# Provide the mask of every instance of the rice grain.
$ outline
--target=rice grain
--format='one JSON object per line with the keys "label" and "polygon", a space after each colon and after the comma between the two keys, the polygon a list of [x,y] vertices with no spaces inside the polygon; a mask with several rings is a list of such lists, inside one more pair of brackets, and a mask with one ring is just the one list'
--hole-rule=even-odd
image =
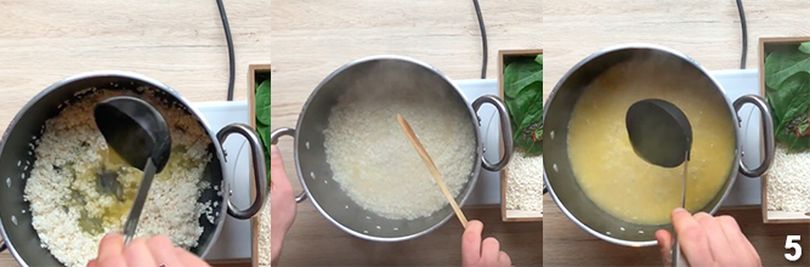
{"label": "rice grain", "polygon": [[[333,178],[352,200],[365,209],[388,219],[413,219],[428,216],[446,206],[447,202],[423,162],[405,136],[396,119],[396,114],[402,114],[409,122],[441,172],[448,189],[456,197],[472,175],[475,151],[475,137],[467,110],[449,105],[446,98],[411,92],[407,90],[381,90],[374,94],[356,87],[341,96],[331,112],[327,128],[324,132],[325,138],[326,159],[335,174]],[[329,180],[316,173],[312,178]]]}
{"label": "rice grain", "polygon": [[[122,206],[125,210],[113,208],[121,204],[114,195],[99,193],[94,178],[83,180],[83,175],[100,165],[103,156],[100,151],[107,151],[107,145],[95,125],[92,114],[95,103],[109,97],[122,94],[120,90],[94,90],[80,101],[67,105],[57,116],[46,121],[43,134],[35,151],[37,157],[24,190],[24,199],[31,204],[32,224],[40,239],[42,247],[47,248],[59,261],[68,266],[83,266],[97,255],[98,243],[107,232],[120,231],[128,213],[129,206]],[[153,104],[163,115],[172,131],[173,147],[169,165],[155,177],[145,204],[136,233],[136,237],[161,234],[168,235],[175,245],[185,248],[195,247],[203,229],[198,222],[202,212],[211,207],[196,202],[203,189],[211,186],[202,180],[205,167],[211,158],[207,150],[210,143],[201,125],[181,110],[160,105],[152,92],[144,95],[145,100]],[[124,187],[125,192],[135,190],[142,176],[140,171],[131,167],[121,167],[117,179]],[[103,221],[97,234],[79,226],[81,216],[106,216],[109,211],[114,211],[110,221]],[[175,150],[175,146],[183,146],[184,150]]]}

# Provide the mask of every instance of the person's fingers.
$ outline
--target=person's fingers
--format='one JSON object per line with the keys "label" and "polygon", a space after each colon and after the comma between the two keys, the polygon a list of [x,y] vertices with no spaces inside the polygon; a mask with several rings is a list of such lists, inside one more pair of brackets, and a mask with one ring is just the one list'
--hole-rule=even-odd
{"label": "person's fingers", "polygon": [[178,258],[184,267],[201,267],[210,266],[206,262],[201,259],[190,252],[182,248],[176,247],[174,249],[175,254]]}
{"label": "person's fingers", "polygon": [[277,260],[281,252],[284,238],[287,232],[291,227],[296,215],[296,207],[295,196],[289,178],[286,174],[281,154],[277,146],[271,146],[271,180],[270,189],[271,217],[274,218],[271,223],[271,258]]}
{"label": "person's fingers", "polygon": [[500,251],[498,261],[501,265],[502,266],[512,266],[511,258],[510,257],[506,252],[502,251]]}
{"label": "person's fingers", "polygon": [[117,233],[109,233],[102,238],[99,244],[98,254],[97,261],[100,262],[107,258],[112,257],[118,256],[122,255],[124,247],[124,240],[122,235]]}
{"label": "person's fingers", "polygon": [[111,266],[118,267],[124,267],[128,266],[126,261],[123,255],[117,255],[119,256],[115,256],[104,258],[106,259],[100,260],[96,259],[96,266],[107,267]]}
{"label": "person's fingers", "polygon": [[707,236],[701,225],[693,218],[689,212],[682,208],[676,208],[672,213],[673,225],[676,231],[682,252],[691,266],[714,266],[714,259],[711,253]]}
{"label": "person's fingers", "polygon": [[498,262],[499,255],[500,249],[500,245],[496,238],[491,237],[487,237],[489,238],[484,239],[481,245],[481,259],[485,266],[491,266]]}
{"label": "person's fingers", "polygon": [[90,260],[87,264],[86,266],[89,267],[97,267],[97,263],[95,259],[94,260]]}
{"label": "person's fingers", "polygon": [[128,266],[158,266],[148,248],[145,239],[141,238],[137,238],[130,242],[124,251],[124,255],[126,262]]}
{"label": "person's fingers", "polygon": [[292,192],[291,184],[287,177],[281,153],[277,146],[273,145],[271,147],[271,165],[270,163],[271,171],[271,186],[270,184],[271,191],[276,192],[274,191]]}
{"label": "person's fingers", "polygon": [[168,267],[172,267],[177,266],[179,267],[184,266],[178,258],[174,251],[174,246],[172,242],[167,237],[163,236],[156,236],[147,240],[146,243],[157,264],[160,266],[161,265]]}
{"label": "person's fingers", "polygon": [[748,255],[743,257],[747,259],[750,266],[761,266],[761,261],[756,250],[742,232],[739,226],[734,218],[730,216],[719,216],[717,219],[720,226],[730,243],[730,245],[736,254],[744,253],[744,254]]}
{"label": "person's fingers", "polygon": [[695,220],[701,225],[706,233],[712,255],[716,262],[723,266],[729,266],[738,265],[739,262],[738,255],[735,255],[735,250],[731,247],[729,242],[718,221],[712,216],[704,212],[700,212],[694,215]]}
{"label": "person's fingers", "polygon": [[468,266],[477,262],[478,262],[481,256],[481,236],[483,229],[483,225],[480,221],[476,220],[469,221],[465,230],[462,237],[462,242],[461,246],[462,254],[462,266]]}
{"label": "person's fingers", "polygon": [[664,263],[664,266],[671,266],[672,259],[671,255],[672,243],[672,236],[669,231],[662,229],[656,231],[655,236],[659,246],[662,259]]}
{"label": "person's fingers", "polygon": [[[284,239],[286,234],[286,229],[279,229],[280,227],[275,226],[271,226],[271,259],[275,260],[278,258],[281,252],[281,249],[284,243]],[[272,213],[271,218],[278,218],[280,217]]]}

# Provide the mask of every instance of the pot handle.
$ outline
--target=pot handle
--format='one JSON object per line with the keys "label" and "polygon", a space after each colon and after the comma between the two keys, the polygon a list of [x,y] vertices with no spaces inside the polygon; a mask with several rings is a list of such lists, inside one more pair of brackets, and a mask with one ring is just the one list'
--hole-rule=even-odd
{"label": "pot handle", "polygon": [[[744,175],[748,177],[758,177],[764,174],[769,169],[774,157],[774,129],[771,112],[767,104],[763,98],[756,95],[751,94],[749,95],[745,95],[735,100],[733,104],[736,112],[737,112],[746,104],[753,104],[760,112],[764,126],[764,134],[765,152],[764,157],[758,168],[751,169],[745,164],[741,157],[739,164],[740,164],[739,171]],[[737,123],[738,123],[737,127],[742,127],[742,121],[738,114]],[[744,150],[741,155],[745,155]]]}
{"label": "pot handle", "polygon": [[267,172],[264,160],[265,156],[262,144],[256,132],[248,125],[241,123],[235,123],[224,126],[217,134],[218,140],[222,145],[230,134],[238,134],[246,138],[251,149],[252,157],[252,165],[254,173],[256,195],[251,205],[246,210],[241,210],[234,206],[229,197],[226,199],[229,215],[238,219],[248,219],[255,215],[261,208],[267,197]]}
{"label": "pot handle", "polygon": [[[494,106],[498,113],[500,121],[501,135],[504,150],[499,161],[496,163],[490,163],[482,154],[482,164],[484,169],[491,171],[498,171],[502,169],[507,165],[511,158],[513,150],[513,145],[511,124],[506,107],[501,99],[493,95],[485,95],[476,99],[472,104],[473,109],[477,112],[483,104],[488,103]],[[477,116],[478,118],[478,125],[481,126],[481,118]]]}
{"label": "pot handle", "polygon": [[[295,136],[295,129],[289,128],[280,128],[271,132],[270,138],[271,142],[273,145],[277,144],[279,138],[283,136],[289,136],[294,138]],[[301,192],[295,196],[295,201],[296,203],[300,203],[307,199],[308,197],[305,191]]]}

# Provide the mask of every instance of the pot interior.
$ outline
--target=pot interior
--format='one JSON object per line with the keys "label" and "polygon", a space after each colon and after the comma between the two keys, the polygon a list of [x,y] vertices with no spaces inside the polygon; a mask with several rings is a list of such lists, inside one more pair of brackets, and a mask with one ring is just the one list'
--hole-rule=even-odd
{"label": "pot interior", "polygon": [[[380,97],[385,97],[395,91],[406,91],[410,94],[421,94],[443,99],[447,109],[463,109],[470,114],[469,125],[474,133],[476,140],[470,140],[470,145],[476,147],[477,154],[473,157],[472,168],[469,178],[456,197],[458,203],[463,203],[476,181],[480,168],[480,158],[481,154],[478,128],[475,123],[476,118],[462,96],[452,84],[442,76],[426,66],[402,59],[376,58],[356,62],[343,67],[326,78],[318,87],[305,105],[297,128],[296,145],[295,151],[299,177],[313,203],[325,216],[339,227],[349,233],[362,238],[379,241],[397,241],[412,238],[430,231],[449,219],[454,214],[448,205],[426,217],[409,220],[404,219],[396,220],[386,218],[364,209],[351,199],[334,179],[333,169],[327,161],[324,145],[324,130],[328,128],[330,115],[339,98],[350,90],[360,88]],[[402,153],[416,153],[414,149]]]}
{"label": "pot interior", "polygon": [[[0,176],[4,184],[0,190],[0,219],[6,240],[23,265],[38,266],[58,266],[62,265],[47,249],[42,247],[40,238],[31,224],[32,220],[29,203],[23,199],[24,189],[34,163],[37,159],[35,154],[36,140],[41,137],[44,129],[45,121],[57,115],[64,106],[65,101],[78,102],[86,88],[105,88],[105,90],[120,90],[126,94],[136,96],[140,94],[136,89],[145,85],[156,90],[164,103],[176,103],[184,108],[190,116],[195,116],[199,122],[199,117],[192,114],[185,104],[163,88],[146,81],[124,75],[92,75],[86,77],[70,80],[66,83],[47,89],[23,108],[6,131],[0,156]],[[224,186],[218,152],[214,146],[216,140],[212,139],[208,150],[213,156],[206,168],[204,176],[199,177],[220,188]],[[198,255],[202,255],[215,239],[217,227],[209,222],[207,218],[201,216],[198,221],[204,230],[198,241],[198,245],[188,250]],[[197,201],[201,203],[216,201],[223,204],[223,197],[212,187],[206,188]],[[226,206],[221,204],[212,215],[216,217],[214,222],[221,222]]]}
{"label": "pot interior", "polygon": [[[600,208],[585,192],[576,179],[569,154],[568,140],[570,123],[575,106],[586,89],[596,90],[600,88],[588,87],[593,81],[611,67],[626,61],[640,58],[661,60],[655,67],[655,71],[660,72],[679,70],[685,79],[697,79],[707,84],[706,89],[701,92],[703,97],[710,98],[714,104],[728,107],[728,121],[735,121],[736,117],[718,85],[701,69],[684,57],[659,49],[643,48],[625,48],[608,51],[585,60],[574,67],[559,83],[546,107],[544,142],[544,163],[546,179],[551,192],[564,213],[588,232],[608,241],[629,246],[645,246],[655,244],[655,231],[662,228],[672,230],[671,224],[660,224],[656,225],[633,223],[616,217]],[[714,212],[734,182],[737,158],[735,149],[734,160],[729,167],[728,176],[718,192],[700,211]],[[728,129],[733,132],[733,144],[737,144],[736,129]],[[633,75],[628,75],[625,79],[633,79]],[[616,192],[617,196],[624,192]]]}

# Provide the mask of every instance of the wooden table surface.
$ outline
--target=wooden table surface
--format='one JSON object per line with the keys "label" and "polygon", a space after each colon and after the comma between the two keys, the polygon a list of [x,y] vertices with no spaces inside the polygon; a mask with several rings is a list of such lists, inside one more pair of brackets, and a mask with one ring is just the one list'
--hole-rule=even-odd
{"label": "wooden table surface", "polygon": [[[600,1],[572,0],[568,1],[544,1],[543,47],[544,51],[544,87],[547,95],[565,72],[586,56],[604,47],[625,43],[636,42],[653,43],[670,47],[689,55],[710,70],[739,68],[741,35],[737,10],[734,0],[718,1],[684,0],[680,1],[650,1],[640,0]],[[638,249],[618,246],[596,239],[578,228],[560,213],[555,204],[546,197],[545,205],[544,265],[549,266],[660,266],[660,257],[656,247]],[[762,36],[775,36],[810,35],[810,5],[801,0],[786,1],[744,1],[748,24],[748,68],[757,68],[757,37]],[[766,266],[789,264],[783,258],[786,233],[803,234],[803,246],[806,252],[810,246],[810,225],[762,225],[759,207],[737,210],[723,210],[722,214],[730,214],[737,218],[746,233],[757,248]],[[809,266],[810,258],[805,254],[802,261],[788,266]]]}
{"label": "wooden table surface", "polygon": [[[273,74],[271,99],[272,127],[294,127],[303,103],[316,85],[336,68],[358,58],[380,54],[397,54],[413,57],[436,67],[453,79],[479,79],[482,52],[477,22],[472,1],[385,1],[361,0],[357,1],[276,1],[271,12],[273,35]],[[458,266],[460,262],[460,238],[462,231],[457,223],[450,221],[433,233],[415,240],[391,244],[368,242],[350,236],[331,224],[308,201],[299,205],[297,218],[286,240],[279,266],[334,266],[425,265]],[[497,49],[516,48],[537,48],[541,46],[541,1],[527,0],[480,1],[489,37],[489,55],[488,78],[496,78]],[[537,266],[542,262],[541,254],[542,227],[540,223],[500,223],[499,207],[465,208],[468,218],[481,219],[485,225],[485,235],[496,236],[518,266]],[[293,168],[291,139],[282,139],[280,143],[289,176],[296,177]],[[297,182],[293,182],[295,188],[300,188]]]}
{"label": "wooden table surface", "polygon": [[[0,130],[4,130],[17,111],[34,95],[49,85],[66,77],[87,71],[115,69],[137,72],[161,81],[174,88],[190,101],[210,101],[225,100],[228,74],[226,41],[215,1],[177,0],[106,1],[100,0],[48,0],[26,1],[0,0],[0,97]],[[269,1],[225,1],[235,47],[236,65],[235,98],[245,100],[246,91],[247,63],[270,63],[270,32]],[[0,266],[17,266],[15,262],[6,251],[0,254]]]}
{"label": "wooden table surface", "polygon": [[[25,102],[46,86],[67,76],[90,70],[117,69],[139,72],[169,84],[191,101],[224,100],[227,83],[227,59],[224,39],[215,3],[185,0],[169,1],[148,0],[135,2],[85,1],[22,1],[0,0],[0,126],[2,130]],[[479,76],[481,47],[472,4],[467,1],[418,1],[406,3],[365,0],[344,3],[340,1],[277,1],[271,10],[268,1],[226,1],[236,49],[237,68],[236,97],[244,100],[247,62],[269,62],[272,43],[274,72],[272,99],[273,127],[293,126],[302,105],[309,93],[320,80],[340,65],[362,56],[390,53],[412,56],[435,66],[454,79],[471,79]],[[669,46],[690,55],[709,69],[728,69],[738,67],[740,40],[738,18],[733,1],[556,1],[506,0],[481,2],[490,42],[488,77],[495,78],[497,48],[543,48],[545,53],[545,88],[551,89],[562,74],[578,61],[597,49],[610,45],[629,42],[651,42]],[[385,245],[360,241],[341,232],[323,219],[308,202],[299,206],[299,212],[281,260],[281,267],[314,263],[324,265],[421,264],[454,265],[458,263],[458,226],[450,222],[429,236],[406,243]],[[551,266],[580,263],[590,265],[656,265],[659,259],[654,249],[629,249],[606,244],[577,229],[546,200],[546,236],[539,224],[500,224],[496,208],[467,208],[468,217],[484,219],[488,233],[501,239],[517,264],[535,265],[544,260]],[[756,38],[761,35],[810,35],[810,21],[806,1],[745,1],[749,25],[749,67],[756,67]],[[807,241],[809,229],[806,225],[762,226],[757,211],[728,211],[738,218],[768,264],[781,264],[785,232],[804,233]],[[291,141],[285,140],[281,145],[288,166],[292,166]],[[6,252],[0,255],[0,267],[17,265]],[[539,245],[545,237],[547,246],[542,254]],[[270,39],[270,15],[273,23],[273,40]]]}

